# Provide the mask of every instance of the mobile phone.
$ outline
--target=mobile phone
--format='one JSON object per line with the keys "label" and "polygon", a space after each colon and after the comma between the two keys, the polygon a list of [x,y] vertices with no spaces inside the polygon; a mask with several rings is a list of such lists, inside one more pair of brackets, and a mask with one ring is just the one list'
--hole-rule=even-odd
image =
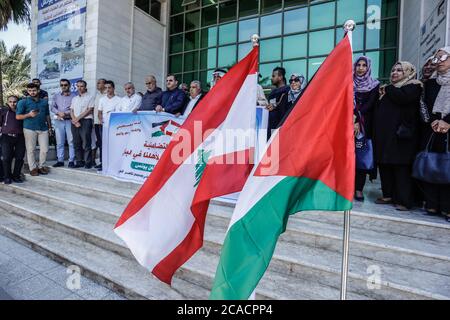
{"label": "mobile phone", "polygon": [[38,113],[41,111],[38,109],[34,109],[30,111],[37,113]]}

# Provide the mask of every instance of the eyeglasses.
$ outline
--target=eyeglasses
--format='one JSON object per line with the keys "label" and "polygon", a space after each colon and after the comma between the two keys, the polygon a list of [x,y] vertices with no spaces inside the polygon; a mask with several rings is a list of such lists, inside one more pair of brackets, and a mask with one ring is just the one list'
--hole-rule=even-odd
{"label": "eyeglasses", "polygon": [[435,57],[431,60],[433,64],[437,64],[441,62],[445,62],[449,57],[449,55],[447,54],[445,54],[440,57],[441,58]]}
{"label": "eyeglasses", "polygon": [[71,85],[65,84],[61,84],[60,87],[68,87]]}
{"label": "eyeglasses", "polygon": [[289,82],[291,84],[294,82],[300,82],[300,79],[298,78],[294,79],[290,79]]}

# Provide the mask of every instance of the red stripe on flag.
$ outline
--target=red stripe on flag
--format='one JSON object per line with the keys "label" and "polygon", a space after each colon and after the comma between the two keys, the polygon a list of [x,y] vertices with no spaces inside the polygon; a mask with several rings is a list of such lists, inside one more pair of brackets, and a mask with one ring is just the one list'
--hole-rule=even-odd
{"label": "red stripe on flag", "polygon": [[[195,221],[187,237],[166,257],[153,269],[152,273],[162,281],[170,285],[174,274],[184,263],[190,259],[193,254],[203,246],[203,238],[206,215],[210,201],[213,198],[241,191],[252,169],[253,165],[252,161],[253,157],[254,149],[231,153],[216,157],[209,160],[195,194],[191,208]],[[245,163],[241,164],[225,164],[232,159],[245,159]],[[221,184],[216,182],[221,180]]]}
{"label": "red stripe on flag", "polygon": [[[182,126],[180,130],[188,131],[190,135],[191,154],[183,154],[181,163],[187,159],[208,136],[225,120],[234,101],[248,75],[255,74],[258,69],[258,59],[259,47],[255,47],[250,53],[227,73],[200,102]],[[174,149],[180,144],[186,144],[181,135],[177,133],[162,156],[152,173],[138,192],[131,201],[118,221],[115,228],[119,227],[139,211],[152,199],[175,172],[181,164],[172,162],[171,156]],[[194,134],[194,122],[201,122],[202,126],[202,135],[206,132],[210,133],[202,137],[203,139],[195,139]]]}
{"label": "red stripe on flag", "polygon": [[[301,98],[279,131],[279,136],[269,150],[272,150],[271,155],[267,153],[264,157],[255,173],[256,176],[282,176],[305,177],[321,181],[334,190],[349,201],[353,201],[354,191],[355,157],[353,117],[354,101],[352,68],[352,51],[349,39],[347,37],[342,40],[325,61]],[[273,163],[273,150],[278,148],[279,152],[279,166],[267,167],[263,164]]]}

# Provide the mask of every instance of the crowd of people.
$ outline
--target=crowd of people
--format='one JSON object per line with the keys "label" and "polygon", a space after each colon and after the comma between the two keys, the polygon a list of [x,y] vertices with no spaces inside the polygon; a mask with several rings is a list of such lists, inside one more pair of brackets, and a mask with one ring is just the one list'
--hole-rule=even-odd
{"label": "crowd of people", "polygon": [[[444,154],[449,152],[450,108],[450,47],[439,49],[434,56],[429,58],[422,70],[422,78],[418,81],[416,69],[411,63],[400,61],[393,66],[389,83],[383,85],[372,77],[371,59],[364,56],[357,58],[354,65],[354,87],[355,95],[354,118],[357,164],[355,187],[355,201],[364,201],[364,188],[367,178],[374,180],[380,175],[382,195],[375,203],[382,205],[394,205],[398,211],[407,211],[415,206],[424,207],[428,215],[443,215],[450,222],[450,183],[416,180],[413,176],[413,165],[418,154],[423,150]],[[71,92],[71,82],[65,78],[60,80],[60,92],[54,95],[50,106],[47,92],[40,88],[40,80],[34,79],[27,87],[27,95],[21,99],[15,96],[7,97],[7,107],[2,108],[0,115],[1,127],[1,148],[0,179],[6,184],[23,182],[22,168],[26,154],[31,176],[45,175],[49,173],[46,163],[50,134],[54,130],[56,138],[57,161],[54,167],[64,167],[66,141],[69,147],[68,168],[102,169],[102,126],[109,113],[116,111],[131,112],[149,111],[166,112],[177,116],[190,114],[205,95],[200,81],[193,81],[189,84],[179,84],[177,77],[171,74],[166,77],[166,91],[158,87],[156,77],[150,74],[145,80],[147,90],[144,94],[136,91],[133,83],[129,82],[124,85],[125,97],[119,97],[115,92],[115,85],[113,81],[102,79],[97,80],[97,93],[89,93],[84,79],[76,83],[77,93]],[[307,80],[302,75],[292,74],[287,82],[285,68],[278,67],[273,70],[271,80],[273,88],[267,98],[262,87],[258,85],[257,104],[269,110],[268,138],[282,124],[305,90]],[[225,75],[226,70],[216,69],[210,86],[214,85]],[[35,158],[36,144],[39,143],[39,160]],[[444,165],[442,175],[449,175]],[[98,154],[101,163],[95,163]],[[14,168],[10,168],[14,159]]]}

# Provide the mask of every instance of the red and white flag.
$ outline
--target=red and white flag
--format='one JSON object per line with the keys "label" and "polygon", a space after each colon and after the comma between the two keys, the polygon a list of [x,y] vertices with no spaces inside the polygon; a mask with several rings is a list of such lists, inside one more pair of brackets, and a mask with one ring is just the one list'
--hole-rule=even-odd
{"label": "red and white flag", "polygon": [[124,240],[139,263],[149,270],[162,281],[170,284],[174,273],[203,245],[205,219],[210,199],[241,191],[253,167],[254,135],[256,116],[257,76],[259,47],[255,47],[248,55],[228,72],[201,101],[174,137],[149,178],[128,205],[115,227],[115,233]]}

